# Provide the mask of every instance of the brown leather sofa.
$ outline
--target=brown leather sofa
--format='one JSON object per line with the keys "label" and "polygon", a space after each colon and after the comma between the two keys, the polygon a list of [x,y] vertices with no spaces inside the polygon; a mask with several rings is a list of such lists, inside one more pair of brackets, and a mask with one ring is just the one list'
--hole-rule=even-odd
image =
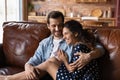
{"label": "brown leather sofa", "polygon": [[[28,60],[34,53],[37,47],[39,42],[46,37],[47,37],[50,35],[50,31],[48,30],[46,25],[45,23],[29,22],[5,22],[3,25],[4,34],[3,35],[3,44],[0,44],[0,74],[7,75],[8,75],[14,74],[20,72],[24,70],[24,65]],[[90,28],[90,30],[100,41],[103,45],[105,49],[105,54],[103,57],[99,58],[101,71],[103,79],[104,80],[120,80],[120,43],[120,36],[119,38],[120,32],[120,28],[113,28],[103,27],[99,28],[95,27],[94,28]],[[41,80],[51,80],[48,78],[44,79]]]}

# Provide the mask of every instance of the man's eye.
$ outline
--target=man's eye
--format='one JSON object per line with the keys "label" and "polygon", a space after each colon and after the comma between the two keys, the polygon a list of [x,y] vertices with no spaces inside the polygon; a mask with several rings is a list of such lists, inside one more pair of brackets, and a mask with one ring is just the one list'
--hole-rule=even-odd
{"label": "man's eye", "polygon": [[50,25],[53,27],[57,27],[55,26],[62,27],[64,26],[64,24],[60,24],[58,25]]}
{"label": "man's eye", "polygon": [[59,24],[59,26],[64,26],[64,24]]}

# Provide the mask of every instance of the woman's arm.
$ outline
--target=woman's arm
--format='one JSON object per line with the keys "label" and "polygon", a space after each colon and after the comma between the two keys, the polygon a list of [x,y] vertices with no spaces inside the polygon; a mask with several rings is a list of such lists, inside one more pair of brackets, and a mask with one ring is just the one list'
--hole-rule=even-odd
{"label": "woman's arm", "polygon": [[69,72],[72,72],[76,69],[75,66],[71,66],[68,61],[68,57],[67,54],[66,54],[61,50],[59,50],[58,53],[58,59],[63,62]]}

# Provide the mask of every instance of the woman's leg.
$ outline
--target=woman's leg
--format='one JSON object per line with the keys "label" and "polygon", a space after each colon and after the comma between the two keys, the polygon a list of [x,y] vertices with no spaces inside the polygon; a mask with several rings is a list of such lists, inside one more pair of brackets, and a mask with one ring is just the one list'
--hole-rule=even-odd
{"label": "woman's leg", "polygon": [[6,75],[8,76],[4,75],[0,75],[0,80],[14,80],[18,79],[22,80],[26,80],[25,72],[24,71],[13,75]]}
{"label": "woman's leg", "polygon": [[[39,69],[40,74],[39,76],[38,74],[39,78],[43,77],[46,73],[47,72],[52,76],[54,80],[56,79],[56,73],[61,63],[55,58],[53,58],[55,57],[51,58],[37,66],[35,68]],[[4,76],[1,75],[0,77],[1,79],[0,80],[5,80],[6,77],[7,79],[8,80],[14,80],[18,79],[22,80],[26,80],[25,71],[12,75]]]}
{"label": "woman's leg", "polygon": [[[25,75],[25,71],[12,75],[7,75],[9,76],[4,75],[0,75],[0,80],[18,80],[16,79],[23,80],[27,80]],[[40,78],[46,75],[46,72],[42,71],[40,71],[40,73],[39,78]]]}
{"label": "woman's leg", "polygon": [[[19,79],[20,80],[27,80],[26,74],[25,71],[15,74],[11,75],[0,75],[0,80],[15,80]],[[37,74],[36,69],[35,70],[36,74],[35,72],[36,76],[36,78],[40,78],[44,76],[47,72],[43,71],[44,70],[41,71],[39,70],[40,75]],[[35,68],[36,68],[36,67],[35,66]],[[38,70],[37,69],[37,71],[38,71]]]}
{"label": "woman's leg", "polygon": [[59,67],[61,63],[61,62],[57,60],[57,59],[53,57],[54,58],[51,58],[37,66],[36,68],[38,68],[40,70],[46,71],[47,72],[51,75],[54,80],[56,80],[56,74]]}

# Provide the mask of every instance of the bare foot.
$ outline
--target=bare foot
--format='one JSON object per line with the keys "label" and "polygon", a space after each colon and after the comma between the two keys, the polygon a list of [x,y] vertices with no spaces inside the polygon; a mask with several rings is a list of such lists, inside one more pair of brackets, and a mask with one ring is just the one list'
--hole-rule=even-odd
{"label": "bare foot", "polygon": [[0,80],[7,80],[7,76],[1,75],[0,76]]}

